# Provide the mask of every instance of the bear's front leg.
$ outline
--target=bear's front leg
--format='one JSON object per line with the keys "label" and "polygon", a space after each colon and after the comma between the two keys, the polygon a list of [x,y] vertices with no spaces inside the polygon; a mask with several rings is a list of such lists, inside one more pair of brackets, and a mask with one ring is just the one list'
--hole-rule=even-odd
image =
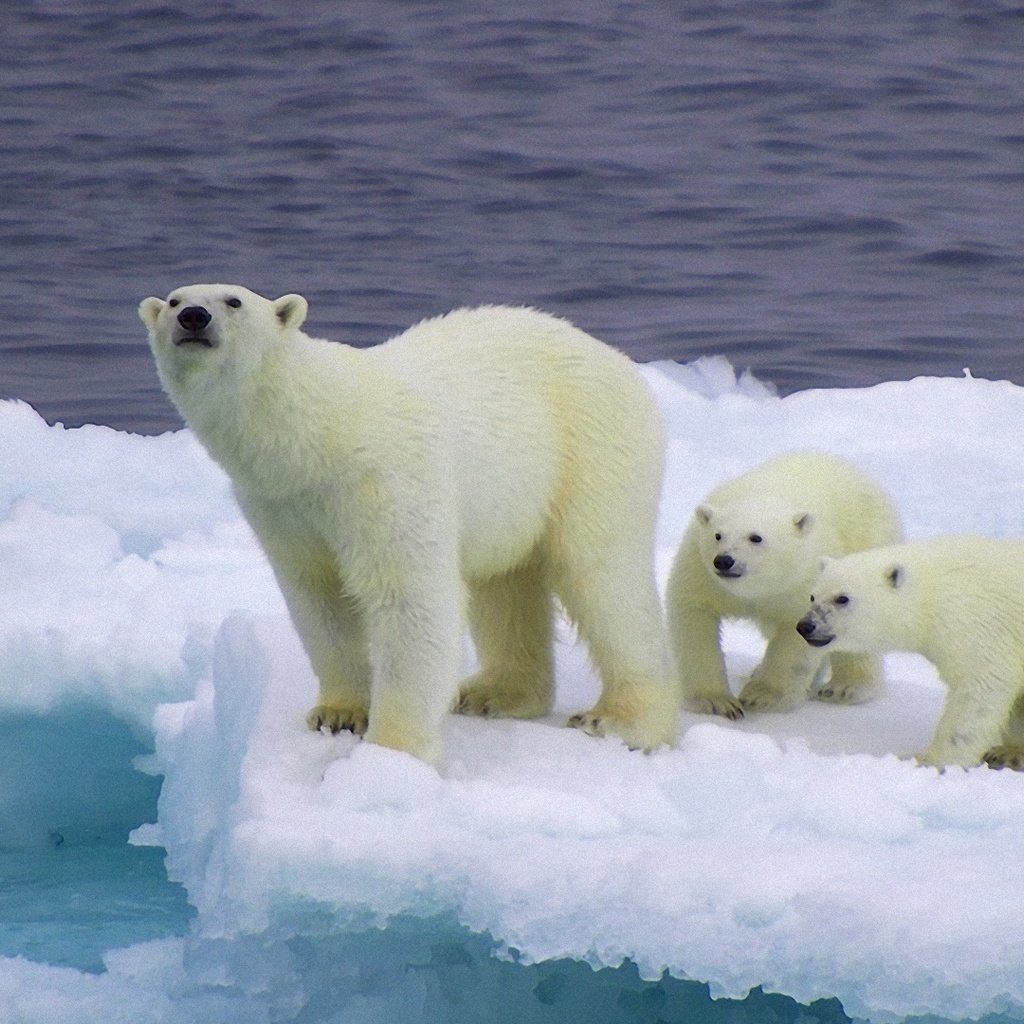
{"label": "bear's front leg", "polygon": [[278,572],[292,618],[319,682],[319,702],[307,713],[306,724],[314,731],[325,729],[334,734],[348,730],[361,737],[367,730],[370,699],[371,674],[365,632],[361,614],[351,599],[344,595],[339,581],[329,584],[312,585],[301,579],[283,580]]}
{"label": "bear's front leg", "polygon": [[305,717],[311,730],[327,729],[334,734],[347,729],[360,736],[367,730],[371,676],[366,635],[360,608],[346,589],[339,571],[339,561],[319,530],[306,523],[290,502],[273,501],[236,485],[236,493],[249,522],[265,550],[295,626],[319,684],[319,701]]}
{"label": "bear's front leg", "polygon": [[958,680],[943,667],[940,672],[949,689],[945,706],[928,750],[915,757],[921,764],[934,766],[955,765],[966,767],[978,765],[989,756],[998,761],[998,749],[1016,697],[1016,672],[1009,668],[979,676]]}
{"label": "bear's front leg", "polygon": [[461,637],[456,588],[438,585],[431,592],[414,595],[408,593],[374,609],[368,614],[373,676],[368,727],[365,736],[368,741],[407,752],[431,765],[440,761],[442,721],[454,703],[461,659]]}
{"label": "bear's front leg", "polygon": [[1002,742],[985,753],[982,760],[991,767],[997,769],[1008,768],[1018,771],[1024,771],[1024,696],[1018,695],[1002,731]]}
{"label": "bear's front leg", "polygon": [[670,633],[681,700],[685,710],[700,714],[714,714],[733,720],[742,719],[744,712],[740,703],[729,689],[720,638],[721,622],[718,616],[709,611],[688,606],[678,600],[670,601],[668,606]]}
{"label": "bear's front leg", "polygon": [[744,709],[753,712],[791,712],[804,701],[823,661],[823,654],[808,646],[794,627],[777,629],[770,638],[762,661],[752,674],[740,693],[739,700]]}
{"label": "bear's front leg", "polygon": [[827,681],[813,690],[814,699],[832,703],[853,705],[867,702],[877,696],[883,688],[881,660],[877,656],[844,652],[831,655],[831,674]]}

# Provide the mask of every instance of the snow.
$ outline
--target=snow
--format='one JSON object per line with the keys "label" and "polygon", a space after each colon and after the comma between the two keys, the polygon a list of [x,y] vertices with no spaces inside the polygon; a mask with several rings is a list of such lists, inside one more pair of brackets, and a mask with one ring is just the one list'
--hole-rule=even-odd
{"label": "snow", "polygon": [[[1,841],[4,847],[42,847],[62,830],[136,825],[133,842],[166,847],[168,874],[183,884],[196,913],[188,934],[106,951],[101,974],[13,957],[0,960],[0,1018],[6,1021],[427,1020],[498,1019],[520,986],[531,1011],[509,1012],[508,1020],[596,1020],[581,1011],[602,967],[619,968],[616,1020],[668,1019],[684,978],[709,983],[711,995],[763,1006],[757,985],[807,1003],[837,996],[848,1015],[878,1021],[930,1013],[948,1020],[1000,1011],[1024,1018],[1024,958],[1017,938],[1024,894],[1024,775],[981,768],[938,772],[906,759],[926,746],[945,694],[930,664],[912,655],[889,655],[887,694],[856,708],[810,703],[791,714],[751,716],[737,723],[682,713],[679,746],[645,756],[562,727],[567,714],[588,706],[597,688],[584,652],[563,628],[556,713],[536,722],[449,718],[440,773],[394,751],[305,731],[303,719],[317,688],[264,558],[236,509],[227,481],[186,431],[149,439],[97,427],[49,427],[24,403],[0,402],[0,557],[7,597],[0,627]],[[946,532],[1024,533],[1024,477],[1019,470],[1024,388],[970,377],[917,380],[865,389],[803,392],[782,398],[717,358],[688,365],[652,364],[642,368],[669,422],[671,444],[659,532],[658,570],[662,583],[693,507],[715,484],[782,450],[817,447],[848,457],[879,478],[897,500],[910,537]],[[734,682],[757,663],[763,641],[739,623],[726,631],[727,660]],[[148,782],[126,760],[163,780],[156,820],[139,825]],[[46,726],[67,741],[60,756],[45,754]]]}

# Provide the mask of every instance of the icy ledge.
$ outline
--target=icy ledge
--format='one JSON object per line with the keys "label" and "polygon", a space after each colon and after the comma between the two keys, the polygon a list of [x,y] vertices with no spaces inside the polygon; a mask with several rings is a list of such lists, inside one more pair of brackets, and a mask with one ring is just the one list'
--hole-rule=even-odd
{"label": "icy ledge", "polygon": [[[157,718],[157,761],[166,778],[160,801],[160,829],[142,828],[137,840],[166,842],[170,874],[184,883],[199,912],[194,943],[215,976],[218,952],[238,965],[224,940],[264,959],[249,984],[294,966],[295,937],[359,930],[399,917],[438,918],[490,935],[522,963],[577,958],[595,966],[617,966],[628,956],[648,979],[662,974],[712,980],[712,994],[741,997],[758,984],[806,1002],[837,995],[849,1014],[876,1019],[928,1012],[956,1018],[1024,1002],[1017,927],[1024,888],[1024,787],[1013,773],[924,770],[894,756],[822,755],[796,739],[787,743],[703,721],[690,726],[679,749],[644,756],[548,722],[449,721],[447,764],[441,774],[401,754],[351,740],[307,734],[301,718],[314,693],[312,675],[285,619],[229,619],[216,642],[213,682],[194,701],[160,708]],[[885,704],[936,705],[909,683],[895,687]],[[588,672],[578,651],[564,650],[562,676],[584,681]],[[886,709],[809,708],[794,717],[877,714]],[[233,985],[247,985],[225,962],[219,968]]]}

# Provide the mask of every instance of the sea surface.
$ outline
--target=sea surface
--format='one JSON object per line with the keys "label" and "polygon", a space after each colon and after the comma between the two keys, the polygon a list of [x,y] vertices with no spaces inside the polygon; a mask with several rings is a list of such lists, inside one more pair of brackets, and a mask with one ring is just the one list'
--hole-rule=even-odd
{"label": "sea surface", "polygon": [[928,374],[1024,379],[1024,5],[1018,0],[704,0],[432,0],[138,0],[5,0],[0,12],[5,57],[0,75],[0,268],[5,312],[0,340],[0,395],[30,401],[49,421],[102,423],[147,434],[181,426],[160,390],[135,310],[140,298],[195,281],[239,282],[271,296],[299,290],[310,299],[309,332],[357,345],[377,343],[417,320],[465,303],[526,303],[563,315],[642,361],[721,354],[786,392],[815,387],[845,387]]}

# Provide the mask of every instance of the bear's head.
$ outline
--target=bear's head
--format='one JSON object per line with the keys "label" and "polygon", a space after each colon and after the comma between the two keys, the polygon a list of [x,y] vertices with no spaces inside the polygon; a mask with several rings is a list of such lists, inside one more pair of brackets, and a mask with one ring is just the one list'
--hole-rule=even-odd
{"label": "bear's head", "polygon": [[716,507],[702,503],[695,512],[701,560],[710,576],[724,588],[740,598],[753,599],[807,586],[814,577],[820,552],[814,540],[815,520],[810,513],[773,500],[759,499]]}
{"label": "bear's head", "polygon": [[900,646],[899,636],[909,615],[903,591],[908,577],[907,568],[886,548],[860,552],[834,559],[822,558],[819,563],[820,573],[813,584],[809,611],[797,622],[796,629],[809,645],[837,651],[865,653],[878,652]]}
{"label": "bear's head", "polygon": [[307,312],[307,302],[301,295],[289,294],[275,300],[267,299],[241,286],[218,284],[197,284],[174,289],[166,300],[149,296],[139,304],[139,314],[149,331],[150,346],[165,386],[181,385],[187,379],[233,362],[244,371],[247,365],[257,365],[265,351],[285,334],[301,327]]}

